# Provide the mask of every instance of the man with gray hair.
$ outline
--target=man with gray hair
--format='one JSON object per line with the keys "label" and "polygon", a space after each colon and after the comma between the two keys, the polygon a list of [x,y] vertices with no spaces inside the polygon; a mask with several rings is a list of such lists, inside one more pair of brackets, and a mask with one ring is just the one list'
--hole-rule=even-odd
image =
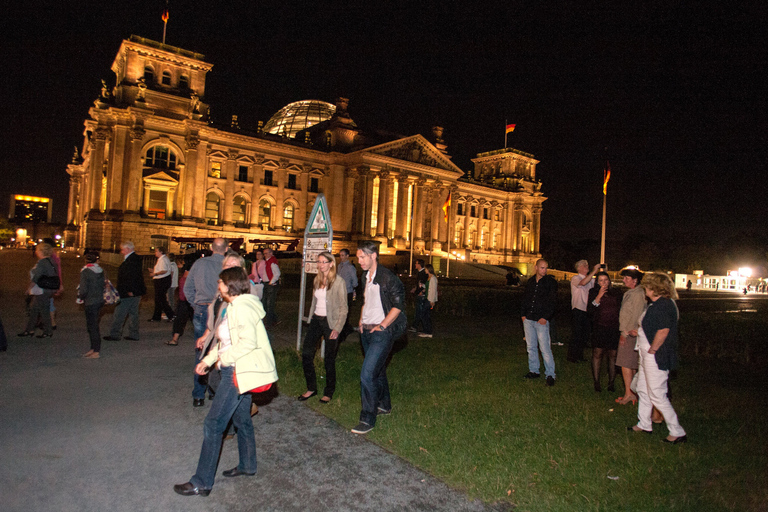
{"label": "man with gray hair", "polygon": [[[193,264],[184,285],[184,293],[194,310],[193,323],[195,339],[199,339],[206,330],[209,304],[213,301],[218,292],[218,276],[221,271],[223,260],[229,244],[225,238],[215,238],[211,244],[211,250],[213,254],[209,257],[202,257]],[[199,379],[203,378],[194,372],[193,407],[198,407],[204,405],[204,399],[207,386]],[[205,355],[200,349],[196,349],[196,366]]]}
{"label": "man with gray hair", "polygon": [[128,319],[128,335],[125,339],[136,342],[139,338],[139,307],[141,298],[146,292],[146,286],[144,282],[141,259],[135,252],[134,242],[124,241],[121,245],[121,253],[124,259],[118,269],[117,288],[121,300],[115,308],[110,334],[102,339],[109,341],[116,341],[121,339],[124,322]]}
{"label": "man with gray hair", "polygon": [[584,348],[590,335],[591,327],[589,317],[587,313],[587,306],[589,290],[594,286],[593,276],[600,270],[600,264],[595,265],[590,273],[587,260],[580,260],[574,264],[577,275],[571,278],[570,289],[571,287],[572,319],[572,338],[569,344],[567,356],[567,361],[575,363],[584,360],[583,354]]}

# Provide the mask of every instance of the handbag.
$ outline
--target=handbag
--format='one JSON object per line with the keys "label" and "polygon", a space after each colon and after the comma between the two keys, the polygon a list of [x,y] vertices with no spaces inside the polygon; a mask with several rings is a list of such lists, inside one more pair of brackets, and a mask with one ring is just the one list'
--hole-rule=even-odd
{"label": "handbag", "polygon": [[58,275],[54,276],[43,276],[39,277],[37,282],[35,284],[41,288],[44,289],[58,290],[60,287],[60,281]]}
{"label": "handbag", "polygon": [[[270,384],[263,385],[255,388],[248,391],[245,392],[247,393],[261,393],[267,391],[272,387],[273,383],[268,383]],[[237,379],[236,370],[233,374],[233,379],[235,388],[238,389],[238,383]]]}
{"label": "handbag", "polygon": [[106,305],[115,305],[120,302],[120,298],[119,294],[117,290],[114,286],[109,279],[105,279],[105,284],[103,298]]}

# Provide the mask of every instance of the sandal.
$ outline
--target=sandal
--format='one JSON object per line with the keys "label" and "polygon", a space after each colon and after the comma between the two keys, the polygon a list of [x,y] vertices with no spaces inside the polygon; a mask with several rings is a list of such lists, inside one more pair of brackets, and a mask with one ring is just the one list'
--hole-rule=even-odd
{"label": "sandal", "polygon": [[171,346],[177,346],[179,342],[172,340],[170,341],[165,342],[166,345]]}

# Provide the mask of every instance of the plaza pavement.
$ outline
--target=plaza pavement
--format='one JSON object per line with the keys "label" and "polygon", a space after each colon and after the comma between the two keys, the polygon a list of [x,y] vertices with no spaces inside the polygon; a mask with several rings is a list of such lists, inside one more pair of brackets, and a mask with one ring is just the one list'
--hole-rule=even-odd
{"label": "plaza pavement", "polygon": [[[63,254],[65,293],[58,301],[58,327],[52,339],[16,338],[16,333],[24,329],[23,293],[34,258],[32,251],[4,251],[0,252],[0,312],[9,340],[8,352],[0,352],[0,510],[6,512],[55,511],[286,511],[481,511],[494,509],[450,488],[406,462],[296,401],[293,396],[277,396],[254,416],[259,471],[255,477],[223,478],[220,471],[237,466],[236,440],[225,440],[214,489],[209,497],[182,497],[173,492],[172,485],[186,482],[194,473],[202,441],[203,420],[209,407],[191,407],[192,336],[189,329],[177,348],[164,345],[171,332],[170,323],[147,323],[152,311],[151,291],[141,305],[141,341],[103,342],[100,360],[82,359],[89,347],[84,316],[73,301],[82,259]],[[274,338],[275,348],[290,347],[295,341],[295,317],[282,323]],[[106,334],[111,320],[111,308],[106,308],[101,321],[102,336]],[[117,271],[110,267],[107,274],[114,280]]]}

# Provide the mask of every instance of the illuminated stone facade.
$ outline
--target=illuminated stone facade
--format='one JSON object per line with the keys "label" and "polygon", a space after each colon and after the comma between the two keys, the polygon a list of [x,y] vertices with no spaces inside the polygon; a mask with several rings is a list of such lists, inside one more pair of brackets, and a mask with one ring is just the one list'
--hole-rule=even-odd
{"label": "illuminated stone facade", "polygon": [[[537,161],[531,155],[511,149],[477,155],[474,171],[466,174],[452,162],[442,138],[442,128],[436,126],[429,138],[419,135],[396,139],[360,129],[348,115],[348,99],[339,99],[335,105],[314,101],[292,103],[292,111],[307,113],[303,129],[292,122],[290,129],[271,133],[261,127],[252,132],[239,128],[236,118],[227,128],[209,123],[209,106],[204,102],[206,73],[213,67],[202,55],[134,36],[123,42],[111,69],[117,74],[114,89],[104,86],[85,123],[83,150],[66,169],[70,175],[67,244],[82,248],[114,249],[125,239],[133,240],[139,252],[146,252],[160,240],[172,237],[224,237],[265,240],[283,240],[303,234],[305,223],[318,192],[326,195],[338,248],[355,248],[357,239],[381,240],[383,253],[411,248],[419,254],[442,255],[455,250],[471,262],[527,264],[538,258],[541,210],[544,200],[535,173]],[[447,223],[442,209],[450,192],[452,200]],[[279,111],[266,126],[287,126],[280,117]]]}

